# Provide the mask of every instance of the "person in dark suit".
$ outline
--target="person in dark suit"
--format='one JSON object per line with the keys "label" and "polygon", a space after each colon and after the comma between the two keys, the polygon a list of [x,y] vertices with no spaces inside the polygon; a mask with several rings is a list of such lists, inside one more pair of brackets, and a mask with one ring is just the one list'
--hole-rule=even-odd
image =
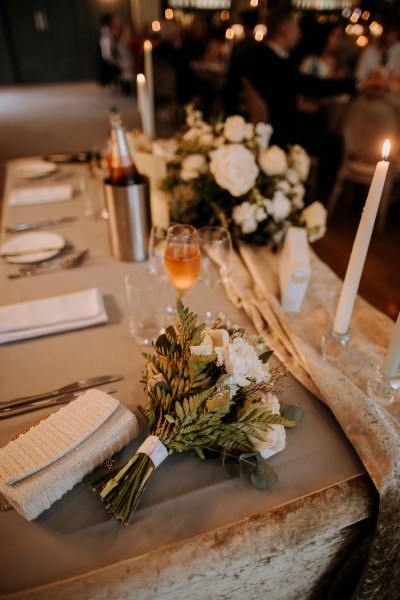
{"label": "person in dark suit", "polygon": [[318,193],[322,197],[327,197],[340,159],[342,146],[340,137],[321,130],[313,130],[308,123],[304,123],[301,116],[297,111],[297,99],[299,94],[316,97],[332,96],[347,93],[354,94],[357,90],[356,82],[353,78],[326,80],[299,73],[298,60],[291,54],[300,40],[301,34],[297,13],[291,7],[274,11],[269,19],[266,43],[253,44],[242,52],[235,68],[229,71],[224,93],[226,114],[237,114],[239,109],[234,103],[239,96],[244,77],[253,86],[265,103],[274,132],[271,142],[285,148],[291,144],[301,144],[309,153],[318,155],[320,160]]}

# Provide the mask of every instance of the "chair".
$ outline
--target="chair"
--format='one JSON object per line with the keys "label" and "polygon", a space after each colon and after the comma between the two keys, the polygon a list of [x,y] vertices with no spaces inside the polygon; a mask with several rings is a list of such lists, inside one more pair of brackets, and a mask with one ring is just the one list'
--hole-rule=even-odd
{"label": "chair", "polygon": [[396,151],[399,147],[400,133],[399,115],[396,107],[387,100],[383,94],[361,94],[350,101],[344,119],[343,133],[344,147],[342,162],[338,175],[327,205],[329,218],[333,215],[337,202],[343,191],[346,182],[357,183],[369,186],[373,177],[377,160],[380,155],[383,141],[387,138],[391,139],[392,153],[392,158],[377,215],[377,232],[381,235],[384,231],[394,181],[399,172],[396,163]]}

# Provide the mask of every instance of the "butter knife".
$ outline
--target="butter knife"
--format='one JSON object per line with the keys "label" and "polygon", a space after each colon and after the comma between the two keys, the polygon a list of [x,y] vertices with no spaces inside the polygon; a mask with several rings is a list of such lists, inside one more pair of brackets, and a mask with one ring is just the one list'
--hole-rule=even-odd
{"label": "butter knife", "polygon": [[5,231],[8,233],[13,233],[46,227],[68,223],[76,221],[79,218],[75,216],[64,216],[66,217],[55,218],[42,221],[34,221],[25,223],[11,224],[5,227]]}
{"label": "butter knife", "polygon": [[[44,408],[65,404],[77,398],[81,392],[75,392],[61,395],[54,398],[49,398],[37,401],[31,404],[25,404],[21,406],[16,406],[7,408],[3,408],[0,412],[0,420],[10,417]],[[117,390],[113,388],[104,388],[102,391],[108,394],[114,393]]]}
{"label": "butter knife", "polygon": [[6,402],[0,403],[0,414],[9,408],[35,402],[47,398],[52,398],[66,394],[72,393],[118,381],[124,379],[124,375],[107,375],[90,378],[86,378],[51,391],[45,392],[40,394],[17,398]]}

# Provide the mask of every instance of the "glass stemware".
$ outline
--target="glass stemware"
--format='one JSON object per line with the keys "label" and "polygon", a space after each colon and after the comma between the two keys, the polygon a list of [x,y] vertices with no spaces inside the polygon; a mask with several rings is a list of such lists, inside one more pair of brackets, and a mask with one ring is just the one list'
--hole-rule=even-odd
{"label": "glass stemware", "polygon": [[149,264],[149,270],[150,274],[158,278],[160,283],[161,299],[164,306],[164,316],[166,322],[170,322],[174,312],[175,302],[174,293],[169,284],[165,273],[164,264],[164,258],[167,242],[167,234],[168,228],[160,226],[153,226],[150,231],[148,252]]}
{"label": "glass stemware", "polygon": [[208,226],[198,229],[198,236],[201,253],[201,279],[206,287],[209,289],[209,306],[206,311],[205,317],[208,322],[214,321],[217,315],[215,304],[215,296],[216,288],[225,283],[231,274],[232,250],[232,243],[230,233],[226,228],[215,226]]}
{"label": "glass stemware", "polygon": [[198,279],[200,273],[201,263],[201,259],[198,239],[196,230],[192,225],[177,224],[169,227],[167,233],[166,248],[164,258],[164,264],[165,272],[169,281],[177,292],[185,293],[193,287]]}

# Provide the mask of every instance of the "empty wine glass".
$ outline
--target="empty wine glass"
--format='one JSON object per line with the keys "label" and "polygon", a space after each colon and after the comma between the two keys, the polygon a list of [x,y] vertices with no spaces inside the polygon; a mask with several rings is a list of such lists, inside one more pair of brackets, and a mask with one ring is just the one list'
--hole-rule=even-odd
{"label": "empty wine glass", "polygon": [[199,246],[196,229],[192,225],[179,224],[168,227],[166,249],[164,257],[164,265],[166,274],[169,281],[177,292],[185,293],[191,289],[198,279],[200,273],[201,263]]}
{"label": "empty wine glass", "polygon": [[167,234],[168,228],[160,226],[153,226],[150,231],[148,252],[149,264],[149,272],[160,280],[160,289],[162,301],[165,307],[165,318],[167,322],[169,322],[174,312],[174,307],[175,301],[173,291],[168,283],[164,267],[164,258],[167,242]]}
{"label": "empty wine glass", "polygon": [[217,315],[215,304],[215,296],[216,288],[226,282],[229,277],[231,272],[232,250],[232,243],[230,233],[226,228],[215,226],[202,227],[198,231],[198,236],[201,253],[201,279],[206,287],[209,289],[209,306],[206,311],[205,316],[208,322],[214,321]]}

